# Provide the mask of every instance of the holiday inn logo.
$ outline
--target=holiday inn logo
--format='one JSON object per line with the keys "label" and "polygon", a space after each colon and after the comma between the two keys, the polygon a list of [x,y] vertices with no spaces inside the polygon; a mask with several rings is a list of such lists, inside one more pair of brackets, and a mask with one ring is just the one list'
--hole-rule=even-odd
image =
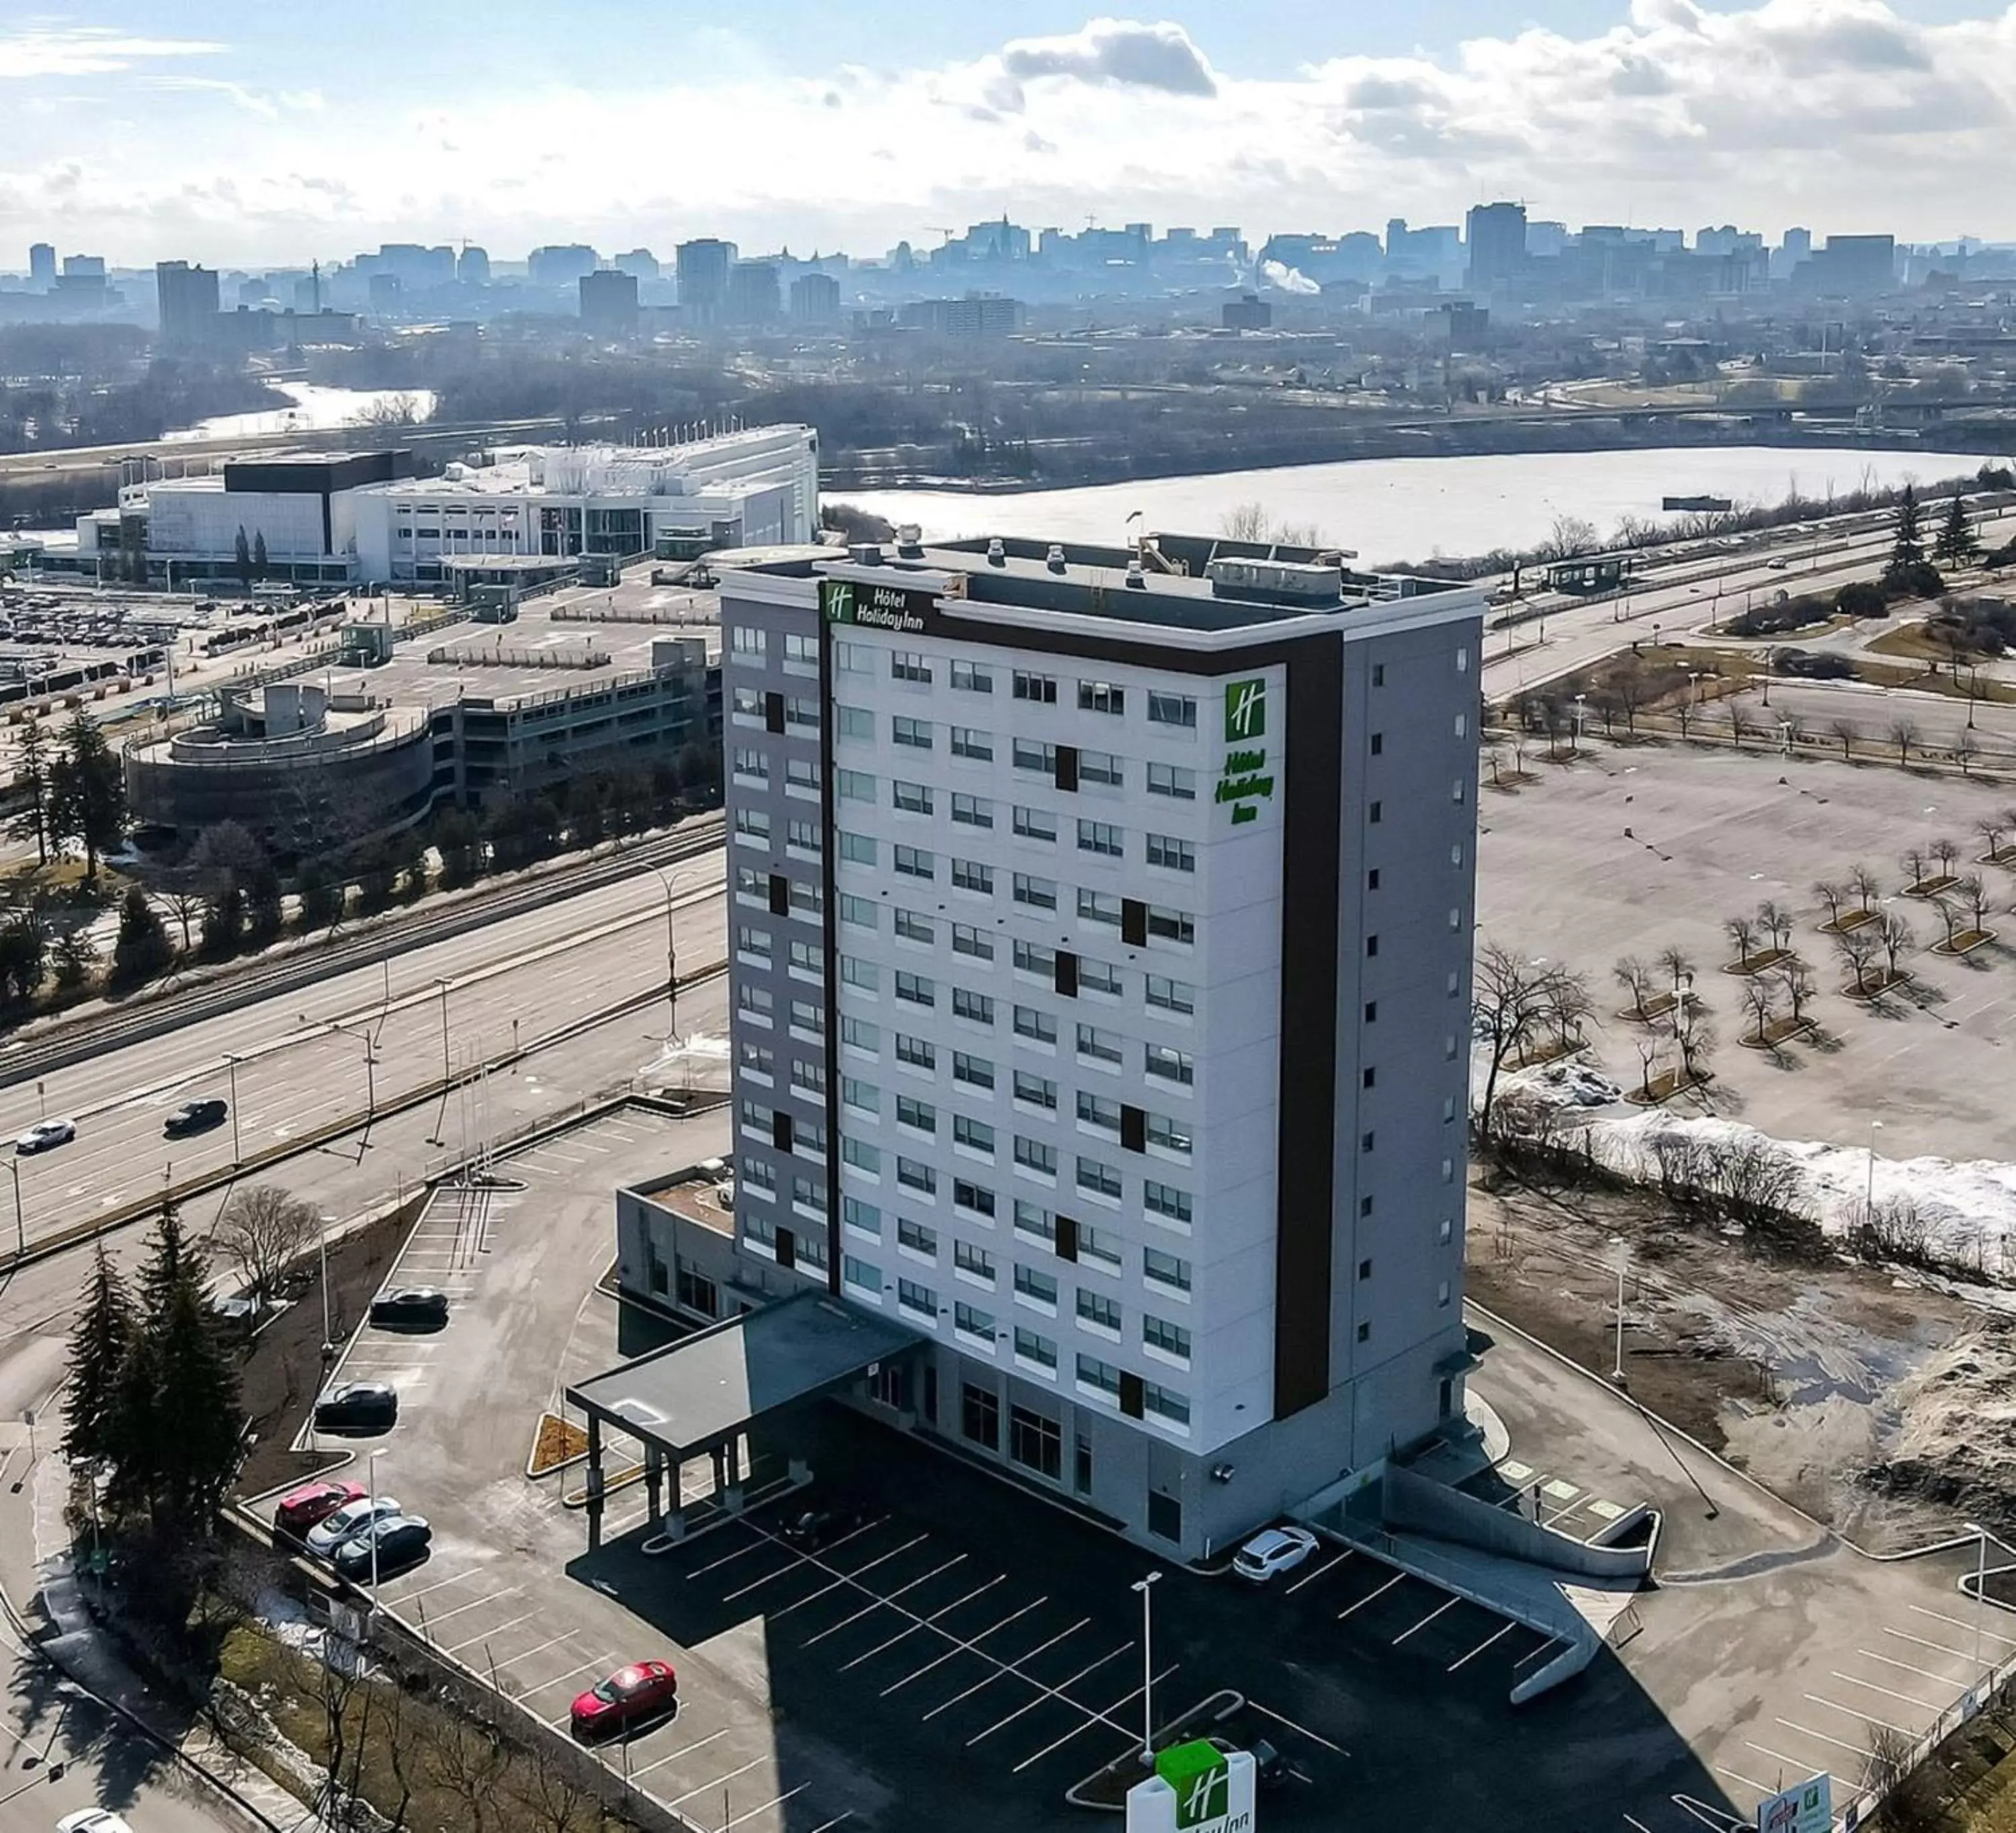
{"label": "holiday inn logo", "polygon": [[1263,679],[1251,679],[1228,683],[1225,695],[1225,737],[1228,743],[1247,744],[1264,736],[1266,723],[1266,683]]}

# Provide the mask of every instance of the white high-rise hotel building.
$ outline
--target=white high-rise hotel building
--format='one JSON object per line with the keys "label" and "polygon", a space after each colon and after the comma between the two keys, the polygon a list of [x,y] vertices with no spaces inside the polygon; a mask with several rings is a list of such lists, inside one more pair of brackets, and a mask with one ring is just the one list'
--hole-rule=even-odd
{"label": "white high-rise hotel building", "polygon": [[1337,565],[1212,557],[1210,543],[1163,542],[1165,571],[1129,569],[1127,554],[999,543],[873,553],[740,571],[723,581],[738,1250],[772,1291],[803,1281],[908,1325],[922,1347],[877,1373],[873,1402],[1136,1536],[1189,1558],[1461,1421],[1468,1356],[1460,1305],[1481,594],[1351,575]]}

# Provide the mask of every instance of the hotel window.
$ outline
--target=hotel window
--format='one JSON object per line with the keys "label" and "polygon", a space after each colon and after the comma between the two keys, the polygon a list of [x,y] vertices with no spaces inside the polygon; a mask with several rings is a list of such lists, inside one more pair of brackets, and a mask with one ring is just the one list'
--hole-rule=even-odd
{"label": "hotel window", "polygon": [[1082,786],[1089,783],[1119,787],[1124,784],[1124,768],[1122,760],[1117,754],[1085,750],[1079,754],[1079,780]]}
{"label": "hotel window", "polygon": [[1161,1045],[1151,1043],[1144,1046],[1144,1071],[1147,1075],[1172,1081],[1186,1086],[1194,1084],[1193,1059],[1185,1053]]}
{"label": "hotel window", "polygon": [[1190,769],[1151,762],[1147,765],[1147,787],[1150,793],[1180,800],[1195,800],[1196,793],[1196,772]]}
{"label": "hotel window", "polygon": [[985,666],[971,662],[955,660],[951,664],[951,685],[956,690],[985,693],[992,693],[992,683],[991,672]]}
{"label": "hotel window", "polygon": [[954,823],[990,830],[994,825],[992,802],[989,799],[956,792],[952,798],[952,819]]}
{"label": "hotel window", "polygon": [[932,728],[931,722],[902,716],[893,716],[891,722],[891,740],[895,744],[929,751],[933,748]]}
{"label": "hotel window", "polygon": [[1143,1145],[1155,1147],[1188,1157],[1193,1151],[1193,1138],[1188,1123],[1166,1115],[1150,1112],[1144,1116]]}
{"label": "hotel window", "polygon": [[1108,1101],[1086,1091],[1079,1091],[1076,1096],[1077,1118],[1080,1122],[1118,1136],[1121,1127],[1121,1108],[1119,1104]]}
{"label": "hotel window", "polygon": [[872,774],[842,768],[835,775],[836,793],[840,800],[873,804],[877,800],[877,780]]}
{"label": "hotel window", "polygon": [[1148,717],[1150,722],[1195,730],[1197,718],[1197,703],[1194,697],[1150,691],[1148,698]]}
{"label": "hotel window", "polygon": [[842,739],[874,740],[875,729],[873,713],[867,709],[841,705],[835,708],[837,736]]}
{"label": "hotel window", "polygon": [[842,1017],[842,1042],[848,1046],[873,1057],[880,1052],[880,1028],[851,1015]]}
{"label": "hotel window", "polygon": [[764,630],[747,625],[736,625],[732,633],[732,646],[734,655],[739,660],[753,658],[761,661],[767,655],[767,634]]}
{"label": "hotel window", "polygon": [[819,823],[812,821],[793,819],[787,823],[787,847],[816,855],[823,850],[823,834]]}
{"label": "hotel window", "polygon": [[1018,1326],[1014,1331],[1013,1346],[1017,1358],[1053,1374],[1057,1365],[1057,1346],[1053,1340]]}
{"label": "hotel window", "polygon": [[1039,1010],[1019,1005],[1013,1008],[1013,1019],[1014,1032],[1019,1035],[1039,1043],[1054,1046],[1057,1037],[1057,1027],[1055,1017]]}
{"label": "hotel window", "polygon": [[842,892],[839,904],[839,920],[842,924],[870,930],[879,928],[879,906],[864,898]]}
{"label": "hotel window", "polygon": [[1122,1323],[1121,1309],[1116,1300],[1085,1288],[1079,1288],[1076,1295],[1076,1313],[1080,1319],[1097,1327],[1119,1333]]}
{"label": "hotel window", "polygon": [[1013,1099],[1054,1112],[1057,1104],[1057,1084],[1053,1081],[1017,1070],[1014,1072],[1012,1088]]}
{"label": "hotel window", "polygon": [[1056,958],[1054,950],[1017,939],[1013,943],[1013,967],[1017,971],[1031,974],[1047,982],[1054,979]]}
{"label": "hotel window", "polygon": [[1122,1041],[1117,1035],[1088,1025],[1080,1024],[1076,1027],[1076,1048],[1078,1057],[1118,1065],[1123,1061]]}
{"label": "hotel window", "polygon": [[1076,1356],[1076,1378],[1080,1384],[1095,1389],[1117,1400],[1120,1392],[1121,1371],[1100,1359],[1081,1352]]}
{"label": "hotel window", "polygon": [[898,1303],[901,1307],[923,1317],[935,1321],[938,1310],[937,1295],[931,1288],[905,1279],[899,1279],[898,1292]]}
{"label": "hotel window", "polygon": [[1015,805],[1013,809],[1013,830],[1017,836],[1053,843],[1057,837],[1057,818],[1053,812]]}
{"label": "hotel window", "polygon": [[955,1144],[992,1158],[995,1150],[995,1129],[985,1122],[965,1116],[955,1115],[953,1131]]}
{"label": "hotel window", "polygon": [[933,812],[933,793],[928,786],[899,780],[892,783],[892,800],[894,807],[898,811],[927,815]]}
{"label": "hotel window", "polygon": [[1143,1340],[1145,1345],[1187,1362],[1191,1355],[1191,1337],[1189,1330],[1145,1313],[1143,1317]]}
{"label": "hotel window", "polygon": [[1054,1251],[1056,1237],[1053,1216],[1039,1205],[1017,1198],[1013,1204],[1013,1223],[1017,1236]]}
{"label": "hotel window", "polygon": [[1016,1295],[1054,1309],[1059,1290],[1057,1280],[1050,1274],[1017,1262],[1013,1268],[1013,1289]]}
{"label": "hotel window", "polygon": [[1122,988],[1120,972],[1108,963],[1080,957],[1078,971],[1078,983],[1081,992],[1089,991],[1114,997],[1121,996]]}
{"label": "hotel window", "polygon": [[1150,866],[1186,873],[1194,873],[1196,866],[1195,848],[1192,842],[1175,837],[1151,834],[1147,837],[1146,853],[1147,862]]}
{"label": "hotel window", "polygon": [[872,1263],[852,1255],[843,1255],[843,1281],[848,1288],[879,1300],[883,1291],[883,1275],[881,1270]]}
{"label": "hotel window", "polygon": [[995,1321],[992,1315],[961,1302],[956,1302],[954,1308],[955,1329],[962,1334],[984,1341],[991,1348],[995,1336]]}
{"label": "hotel window", "polygon": [[896,1118],[898,1124],[929,1135],[935,1136],[936,1123],[936,1109],[930,1104],[909,1096],[898,1095],[896,1103]]}
{"label": "hotel window", "polygon": [[896,908],[894,913],[894,934],[900,938],[927,945],[934,944],[935,940],[934,926],[931,920],[908,909]]}
{"label": "hotel window", "polygon": [[991,733],[956,725],[950,727],[949,745],[952,755],[977,761],[991,761],[993,755]]}
{"label": "hotel window", "polygon": [[1186,1293],[1191,1290],[1191,1269],[1189,1262],[1151,1246],[1143,1249],[1143,1278]]}
{"label": "hotel window", "polygon": [[794,697],[786,699],[785,705],[786,725],[816,733],[820,725],[820,712],[819,703],[812,699]]}
{"label": "hotel window", "polygon": [[1078,683],[1078,710],[1118,716],[1125,715],[1125,691],[1121,687],[1108,682],[1081,681]]}
{"label": "hotel window", "polygon": [[1125,852],[1121,829],[1114,824],[1080,819],[1076,825],[1078,849],[1111,857],[1122,857]]}
{"label": "hotel window", "polygon": [[895,680],[929,685],[932,678],[929,657],[920,652],[893,650],[891,654],[891,678]]}
{"label": "hotel window", "polygon": [[[991,1091],[995,1087],[995,1068],[990,1061],[962,1052],[955,1052],[952,1059],[952,1074],[954,1081]],[[987,1150],[992,1151],[992,1140],[990,1130]]]}
{"label": "hotel window", "polygon": [[1019,1135],[1014,1136],[1013,1154],[1015,1163],[1022,1168],[1046,1176],[1055,1176],[1057,1167],[1057,1154],[1053,1147]]}
{"label": "hotel window", "polygon": [[995,1267],[992,1255],[982,1249],[967,1242],[955,1241],[954,1262],[956,1270],[993,1284],[996,1279]]}
{"label": "hotel window", "polygon": [[1014,672],[1013,679],[1013,697],[1015,700],[1053,705],[1057,703],[1058,683],[1054,678],[1018,670]]}
{"label": "hotel window", "polygon": [[771,841],[772,832],[770,817],[765,812],[744,808],[737,808],[735,824],[737,834],[741,838],[758,842],[767,847]]}
{"label": "hotel window", "polygon": [[1123,1194],[1122,1175],[1116,1167],[1080,1155],[1076,1158],[1075,1181],[1078,1190],[1117,1201]]}
{"label": "hotel window", "polygon": [[841,859],[851,863],[874,866],[877,859],[877,843],[873,837],[843,830],[839,836]]}
{"label": "hotel window", "polygon": [[991,1027],[995,1021],[995,1009],[992,998],[963,989],[954,988],[952,999],[952,1010],[955,1017]]}
{"label": "hotel window", "polygon": [[935,1048],[929,1041],[898,1032],[896,1035],[894,1055],[899,1064],[929,1073],[935,1073]]}
{"label": "hotel window", "polygon": [[935,876],[935,856],[929,849],[922,849],[898,844],[893,848],[893,864],[895,873],[927,880],[934,880]]}
{"label": "hotel window", "polygon": [[738,777],[748,777],[759,782],[767,782],[769,773],[768,756],[758,747],[737,747],[733,752],[733,773]]}
{"label": "hotel window", "polygon": [[1194,920],[1190,913],[1150,905],[1147,909],[1147,932],[1150,937],[1170,940],[1187,945],[1194,944]]}
{"label": "hotel window", "polygon": [[970,925],[955,924],[952,928],[953,953],[987,960],[993,960],[995,954],[994,940],[991,934]]}
{"label": "hotel window", "polygon": [[933,1007],[935,1003],[935,985],[929,978],[899,971],[895,976],[895,997],[923,1007]]}
{"label": "hotel window", "polygon": [[1187,1229],[1192,1223],[1192,1200],[1189,1193],[1151,1179],[1143,1184],[1143,1206],[1145,1212]]}
{"label": "hotel window", "polygon": [[1145,978],[1147,1004],[1185,1015],[1193,1014],[1195,1007],[1195,989],[1190,984],[1165,977],[1150,974]]}
{"label": "hotel window", "polygon": [[1032,741],[1017,737],[1013,742],[1012,760],[1014,769],[1054,777],[1056,769],[1056,747],[1053,744]]}
{"label": "hotel window", "polygon": [[1013,893],[1014,901],[1035,907],[1053,910],[1057,908],[1057,889],[1056,883],[1046,878],[1018,873],[1013,875]]}
{"label": "hotel window", "polygon": [[880,1241],[882,1236],[882,1213],[877,1206],[851,1196],[844,1195],[842,1201],[842,1219],[844,1226],[868,1237]]}
{"label": "hotel window", "polygon": [[[876,651],[871,646],[853,641],[838,640],[833,645],[836,671],[841,673],[869,674],[874,671]],[[801,639],[813,645],[814,654],[810,659],[815,659],[815,643],[811,638]]]}
{"label": "hotel window", "polygon": [[1187,1427],[1190,1417],[1190,1404],[1186,1398],[1179,1393],[1154,1383],[1144,1383],[1143,1391],[1143,1405],[1145,1412],[1155,1414],[1176,1424]]}
{"label": "hotel window", "polygon": [[994,888],[992,868],[988,865],[955,858],[952,863],[952,882],[954,888],[992,896]]}

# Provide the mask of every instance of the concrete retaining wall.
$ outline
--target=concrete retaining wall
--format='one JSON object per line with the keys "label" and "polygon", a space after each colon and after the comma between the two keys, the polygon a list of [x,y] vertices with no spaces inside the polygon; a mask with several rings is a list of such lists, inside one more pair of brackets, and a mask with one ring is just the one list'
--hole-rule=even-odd
{"label": "concrete retaining wall", "polygon": [[1642,1579],[1649,1573],[1652,1549],[1648,1546],[1623,1547],[1589,1545],[1546,1529],[1505,1507],[1494,1506],[1395,1465],[1385,1471],[1382,1496],[1384,1523],[1389,1529],[1421,1533],[1554,1571],[1597,1579]]}

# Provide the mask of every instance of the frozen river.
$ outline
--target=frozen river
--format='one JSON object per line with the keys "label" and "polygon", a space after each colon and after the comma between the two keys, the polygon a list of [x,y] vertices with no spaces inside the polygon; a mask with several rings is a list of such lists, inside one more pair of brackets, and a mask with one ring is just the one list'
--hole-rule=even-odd
{"label": "frozen river", "polygon": [[1323,541],[1356,549],[1371,564],[1531,547],[1545,538],[1556,516],[1581,516],[1607,536],[1622,516],[1658,517],[1664,495],[1721,495],[1744,502],[1777,503],[1795,488],[1808,496],[1971,474],[1984,463],[1982,455],[1823,448],[1688,447],[1597,452],[1373,459],[1151,479],[1133,483],[1003,494],[975,494],[947,490],[832,491],[826,495],[896,521],[919,523],[927,538],[999,535],[1121,544],[1129,537],[1128,516],[1139,510],[1148,529],[1211,535],[1237,505],[1260,503],[1271,522],[1315,527]]}
{"label": "frozen river", "polygon": [[423,421],[432,416],[435,396],[429,391],[364,391],[297,383],[274,384],[276,391],[295,403],[290,408],[216,416],[165,435],[172,441],[240,438],[284,437],[290,434],[366,423],[387,407],[409,402],[414,420]]}

